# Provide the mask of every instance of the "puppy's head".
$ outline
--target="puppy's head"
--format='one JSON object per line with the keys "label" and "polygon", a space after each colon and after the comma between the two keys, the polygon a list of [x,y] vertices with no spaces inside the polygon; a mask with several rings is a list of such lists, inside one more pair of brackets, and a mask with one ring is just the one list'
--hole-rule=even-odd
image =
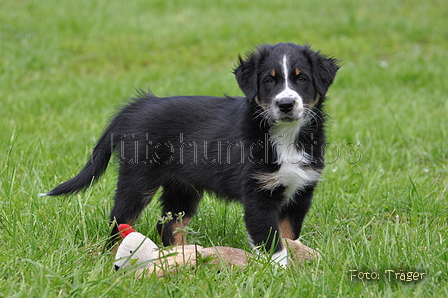
{"label": "puppy's head", "polygon": [[315,104],[325,99],[325,94],[332,83],[339,67],[337,60],[312,51],[308,45],[303,46],[290,43],[282,43],[274,45],[262,45],[244,59],[240,57],[239,64],[234,72],[239,85],[249,101],[253,101],[264,110],[263,116],[275,122],[280,121],[295,121],[305,119]]}

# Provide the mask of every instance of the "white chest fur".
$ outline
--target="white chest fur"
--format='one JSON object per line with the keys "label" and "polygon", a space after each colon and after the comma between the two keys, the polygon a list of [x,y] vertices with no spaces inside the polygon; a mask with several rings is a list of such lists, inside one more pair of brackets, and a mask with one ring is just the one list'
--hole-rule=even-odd
{"label": "white chest fur", "polygon": [[258,178],[262,184],[264,189],[273,190],[280,186],[284,186],[285,190],[284,194],[288,201],[293,198],[294,194],[298,191],[303,189],[307,186],[316,183],[319,179],[321,174],[317,171],[309,166],[312,158],[305,152],[300,149],[295,143],[296,138],[300,130],[301,123],[293,122],[287,122],[285,123],[278,123],[272,128],[270,142],[276,148],[277,156],[277,164],[281,165],[277,171],[272,173],[259,175]]}

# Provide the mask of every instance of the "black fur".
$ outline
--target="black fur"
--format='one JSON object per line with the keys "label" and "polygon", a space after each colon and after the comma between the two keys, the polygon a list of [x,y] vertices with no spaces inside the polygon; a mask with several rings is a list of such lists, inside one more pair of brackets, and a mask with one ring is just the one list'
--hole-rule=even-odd
{"label": "black fur", "polygon": [[[332,83],[338,68],[336,60],[312,51],[309,47],[291,44],[261,45],[245,58],[240,58],[235,73],[237,81],[246,97],[182,96],[159,98],[151,94],[143,94],[123,108],[113,119],[99,140],[89,161],[78,175],[50,191],[46,194],[52,196],[74,193],[86,188],[98,179],[105,170],[113,152],[117,152],[119,164],[119,175],[114,205],[110,218],[115,224],[112,234],[117,232],[116,224],[135,222],[158,188],[162,187],[162,214],[185,212],[184,218],[191,218],[195,213],[204,190],[215,192],[220,197],[241,201],[244,207],[246,225],[252,242],[256,245],[264,245],[266,249],[279,250],[279,221],[289,219],[295,239],[299,236],[303,220],[309,208],[317,179],[302,183],[287,197],[288,185],[284,185],[281,176],[276,176],[285,161],[278,160],[280,147],[273,139],[273,131],[282,132],[283,127],[293,127],[302,120],[303,124],[293,139],[294,154],[300,152],[309,157],[308,162],[296,164],[311,173],[320,173],[324,166],[323,154],[325,145],[323,104],[327,90]],[[290,110],[300,103],[289,96],[280,99],[278,95],[283,89],[287,85],[302,98],[304,114],[299,117],[300,108]],[[162,227],[158,227],[165,245],[173,242],[172,226],[175,222],[176,218]],[[284,170],[294,173],[294,169],[285,166]],[[289,77],[284,72],[286,64],[288,69]],[[288,60],[282,69],[282,59]],[[289,80],[285,86],[285,77]]]}

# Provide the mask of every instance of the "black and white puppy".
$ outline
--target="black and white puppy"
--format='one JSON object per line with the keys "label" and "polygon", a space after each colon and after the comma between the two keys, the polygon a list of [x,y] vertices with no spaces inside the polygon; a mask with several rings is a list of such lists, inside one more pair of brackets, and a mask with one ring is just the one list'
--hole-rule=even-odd
{"label": "black and white puppy", "polygon": [[45,195],[53,196],[74,193],[87,188],[101,176],[107,167],[113,151],[118,155],[119,173],[114,205],[109,219],[114,223],[113,236],[117,233],[117,225],[123,223],[133,224],[159,188],[164,189],[160,198],[163,207],[162,214],[183,214],[181,222],[175,216],[167,222],[158,226],[164,245],[185,243],[186,239],[181,233],[173,233],[178,228],[188,223],[196,211],[204,191],[211,191],[224,198],[240,201],[244,207],[246,224],[251,244],[273,253],[272,258],[283,265],[287,264],[287,251],[280,243],[280,237],[295,239],[299,237],[304,218],[310,206],[314,190],[324,167],[324,150],[325,142],[323,105],[327,91],[333,81],[338,69],[337,60],[312,51],[310,47],[288,43],[262,45],[244,59],[240,57],[239,63],[234,72],[245,97],[180,96],[161,98],[145,93],[130,102],[114,117],[95,147],[89,161],[78,175],[56,187]]}

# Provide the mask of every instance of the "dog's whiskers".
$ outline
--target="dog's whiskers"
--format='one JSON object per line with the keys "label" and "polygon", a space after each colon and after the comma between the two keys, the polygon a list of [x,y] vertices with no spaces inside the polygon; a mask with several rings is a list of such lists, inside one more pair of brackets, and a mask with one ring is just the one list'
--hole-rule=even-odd
{"label": "dog's whiskers", "polygon": [[259,110],[254,113],[254,120],[258,118],[261,118],[261,120],[259,124],[260,128],[261,128],[263,124],[269,124],[273,122],[274,120],[269,110],[266,110],[262,109],[264,110]]}
{"label": "dog's whiskers", "polygon": [[[323,117],[314,111],[313,108],[305,108],[305,112],[308,114],[311,119],[308,120],[310,120],[313,119],[315,123],[314,126],[317,126],[324,121]],[[311,121],[307,121],[309,122]]]}

